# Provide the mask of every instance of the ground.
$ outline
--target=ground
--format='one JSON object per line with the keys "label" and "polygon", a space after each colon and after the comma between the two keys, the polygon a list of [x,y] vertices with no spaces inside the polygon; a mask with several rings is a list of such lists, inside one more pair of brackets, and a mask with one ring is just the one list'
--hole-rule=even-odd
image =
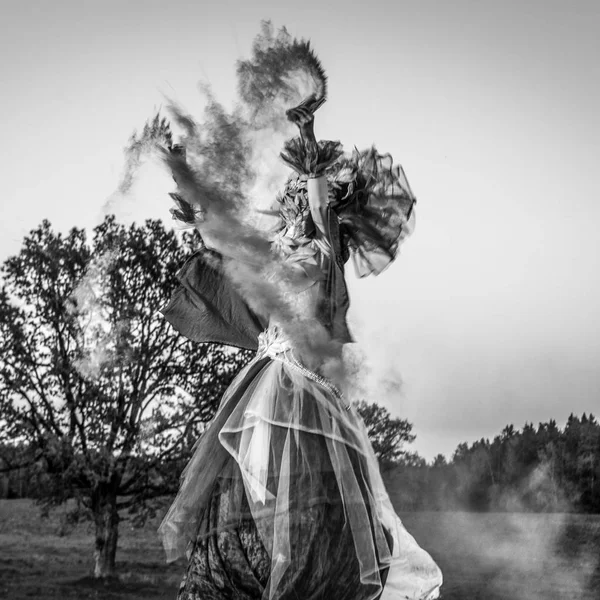
{"label": "ground", "polygon": [[91,576],[93,569],[93,530],[90,523],[81,524],[73,528],[65,525],[64,510],[56,510],[47,520],[39,517],[39,508],[29,501],[21,500],[0,500],[0,598],[10,600],[22,600],[34,598],[38,600],[59,600],[135,600],[174,599],[184,567],[183,563],[167,565],[154,522],[142,529],[132,529],[127,522],[121,523],[119,531],[120,536],[117,557],[119,580],[105,584],[97,582]]}
{"label": "ground", "polygon": [[[598,600],[600,596],[600,515],[573,515],[442,513],[420,513],[401,514],[406,527],[437,561],[444,574],[443,600]],[[118,556],[119,579],[105,585],[91,579],[93,540],[92,529],[86,524],[72,528],[65,526],[63,511],[57,511],[47,519],[40,518],[38,509],[29,500],[0,500],[0,597],[9,600],[37,599],[42,600],[173,600],[185,566],[182,562],[166,565],[160,542],[156,534],[157,519],[142,529],[132,529],[127,522],[121,524]]]}

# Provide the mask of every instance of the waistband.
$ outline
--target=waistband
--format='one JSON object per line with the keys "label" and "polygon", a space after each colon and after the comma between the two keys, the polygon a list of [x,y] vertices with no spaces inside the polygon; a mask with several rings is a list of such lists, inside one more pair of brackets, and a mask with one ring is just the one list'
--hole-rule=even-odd
{"label": "waistband", "polygon": [[258,348],[256,358],[260,359],[267,356],[274,360],[277,360],[300,372],[309,379],[317,383],[329,391],[334,397],[342,402],[346,410],[350,410],[350,405],[346,402],[342,393],[332,382],[319,374],[309,369],[300,363],[293,354],[293,347],[290,340],[278,326],[270,326],[258,335]]}

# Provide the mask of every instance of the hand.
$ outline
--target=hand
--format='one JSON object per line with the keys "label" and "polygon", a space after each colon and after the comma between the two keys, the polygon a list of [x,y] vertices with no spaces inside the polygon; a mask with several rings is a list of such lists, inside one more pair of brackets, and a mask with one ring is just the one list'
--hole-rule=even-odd
{"label": "hand", "polygon": [[314,132],[314,112],[324,103],[325,99],[321,98],[317,100],[314,94],[307,98],[297,106],[285,112],[289,121],[296,124],[299,128],[301,137],[307,147],[317,147],[317,143]]}

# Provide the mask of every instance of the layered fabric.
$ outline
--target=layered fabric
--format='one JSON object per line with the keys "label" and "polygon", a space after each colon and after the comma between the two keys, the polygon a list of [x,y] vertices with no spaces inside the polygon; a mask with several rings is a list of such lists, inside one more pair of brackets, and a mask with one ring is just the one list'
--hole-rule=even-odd
{"label": "layered fabric", "polygon": [[[338,600],[424,600],[438,597],[442,576],[436,564],[406,531],[391,505],[362,419],[346,401],[338,383],[324,376],[319,354],[310,357],[291,332],[291,325],[272,315],[259,316],[252,311],[224,273],[219,260],[207,261],[203,254],[192,258],[180,272],[181,286],[163,314],[183,334],[197,341],[214,341],[257,350],[256,358],[240,372],[226,393],[216,415],[198,443],[182,478],[180,491],[159,529],[170,561],[186,553],[190,563],[177,600],[278,600],[334,598]],[[304,288],[281,298],[301,317],[294,330],[304,327],[309,333],[317,323],[338,346],[353,341],[345,321],[349,303],[343,265],[351,258],[359,275],[378,274],[396,257],[401,242],[412,231],[414,198],[400,168],[392,167],[390,159],[373,150],[334,161],[328,168],[326,185],[301,173],[291,178],[279,199],[281,222],[272,239],[273,254],[303,275]],[[330,196],[309,201],[309,193]]]}
{"label": "layered fabric", "polygon": [[[357,276],[378,275],[394,260],[403,241],[413,232],[415,223],[414,208],[416,201],[402,167],[394,163],[391,154],[381,154],[373,147],[362,152],[355,150],[351,155],[341,155],[326,168],[325,173],[328,183],[331,209],[335,212],[341,237],[340,249],[343,262],[352,261]],[[307,182],[310,177],[308,173],[298,173],[289,178],[284,192],[278,198],[281,220],[278,230],[278,237],[301,241],[309,237],[314,231],[307,198]],[[286,145],[288,162],[299,171],[305,160],[304,155],[297,150],[304,147],[296,137]],[[328,144],[337,149],[338,143],[319,142],[324,149],[329,148]]]}
{"label": "layered fabric", "polygon": [[[331,383],[297,363],[290,343],[276,327],[262,334],[257,358],[235,379],[213,423],[202,438],[184,475],[181,490],[160,528],[169,557],[178,557],[187,546],[191,557],[188,577],[179,597],[193,599],[226,597],[232,577],[240,579],[235,588],[242,598],[286,599],[299,597],[309,600],[327,597],[367,600],[378,598],[434,598],[442,577],[435,563],[404,529],[389,500],[362,420]],[[192,576],[204,559],[222,565],[223,575],[215,579],[212,567],[203,577]],[[252,578],[242,577],[238,562],[231,555],[232,546]],[[215,454],[215,437],[220,446]]]}
{"label": "layered fabric", "polygon": [[366,151],[357,151],[332,165],[327,174],[331,187],[332,207],[338,216],[345,261],[351,258],[357,275],[361,278],[371,274],[378,275],[396,258],[401,243],[413,232],[415,222],[413,209],[416,202],[401,165],[394,165],[391,155],[382,155],[373,147]]}

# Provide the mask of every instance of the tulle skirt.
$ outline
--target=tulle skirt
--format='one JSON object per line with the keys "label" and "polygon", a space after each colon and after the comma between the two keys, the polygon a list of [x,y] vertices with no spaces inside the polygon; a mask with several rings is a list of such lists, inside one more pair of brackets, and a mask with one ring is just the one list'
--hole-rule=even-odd
{"label": "tulle skirt", "polygon": [[190,562],[178,600],[246,599],[251,600],[277,600],[334,598],[338,600],[435,599],[443,579],[437,565],[406,530],[392,508],[362,419],[331,384],[299,365],[285,342],[269,329],[256,357],[233,381],[213,421],[201,438],[182,477],[182,486],[160,529],[169,560],[186,553]]}

